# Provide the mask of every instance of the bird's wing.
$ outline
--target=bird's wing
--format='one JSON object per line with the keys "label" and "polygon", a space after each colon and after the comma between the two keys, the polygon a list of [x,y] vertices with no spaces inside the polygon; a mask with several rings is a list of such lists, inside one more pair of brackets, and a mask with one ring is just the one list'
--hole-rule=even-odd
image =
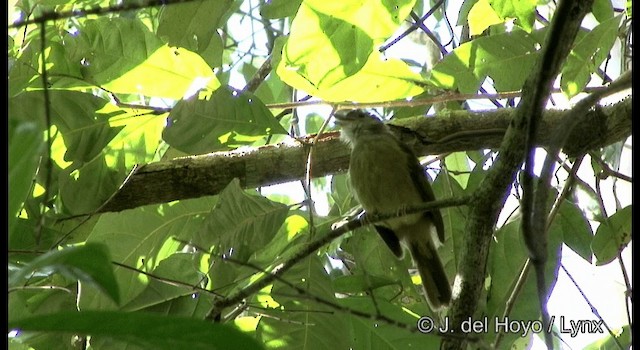
{"label": "bird's wing", "polygon": [[[424,202],[433,201],[436,199],[424,169],[419,162],[418,158],[416,157],[411,149],[403,143],[400,142],[401,147],[406,151],[405,154],[413,159],[408,159],[406,163],[410,166],[409,172],[414,185],[417,191]],[[430,219],[435,227],[439,238],[441,242],[444,242],[444,224],[440,209],[432,211],[424,212],[424,216]]]}

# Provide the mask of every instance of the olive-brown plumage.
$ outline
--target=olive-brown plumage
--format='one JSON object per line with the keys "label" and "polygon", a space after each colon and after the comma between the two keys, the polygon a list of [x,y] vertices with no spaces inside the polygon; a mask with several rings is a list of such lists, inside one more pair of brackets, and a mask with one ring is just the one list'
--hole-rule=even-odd
{"label": "olive-brown plumage", "polygon": [[[349,171],[351,185],[359,202],[367,213],[396,213],[407,207],[429,201],[435,200],[428,178],[414,153],[391,133],[387,126],[378,119],[360,110],[353,110],[345,114],[340,112],[336,114],[337,123],[342,129],[341,136],[343,140],[350,144],[352,150]],[[444,226],[440,210],[408,215],[387,220],[374,226],[386,244],[397,257],[402,257],[401,240],[406,244],[417,266],[430,306],[436,310],[449,304],[451,299],[451,289],[442,263],[437,253],[432,233],[435,229],[438,241],[444,241]]]}

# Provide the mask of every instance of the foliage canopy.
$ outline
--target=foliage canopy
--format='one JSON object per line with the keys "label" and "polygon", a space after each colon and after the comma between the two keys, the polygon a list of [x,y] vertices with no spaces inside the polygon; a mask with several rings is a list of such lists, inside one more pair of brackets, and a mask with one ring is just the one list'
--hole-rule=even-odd
{"label": "foliage canopy", "polygon": [[[211,172],[241,173],[217,195],[199,197],[185,193],[179,200],[105,212],[100,210],[142,164],[155,163],[172,170],[178,158],[232,150],[223,157],[267,154],[261,146],[275,144],[286,149],[293,139],[328,132],[330,107],[369,107],[396,123],[453,118],[453,112],[517,108],[522,90],[541,60],[557,7],[554,2],[469,0],[454,2],[411,0],[390,1],[258,0],[129,1],[103,0],[10,0],[8,101],[9,109],[9,325],[18,332],[9,338],[11,349],[96,349],[327,348],[379,349],[436,348],[447,335],[415,331],[421,315],[443,325],[449,312],[433,313],[424,301],[410,256],[398,261],[368,226],[338,236],[318,249],[308,249],[358,207],[343,167],[330,165],[332,176],[316,177],[313,166],[305,170],[310,176],[285,187],[246,189],[247,177],[271,170],[248,161],[241,168],[212,168]],[[547,192],[549,197],[545,271],[547,291],[553,292],[569,251],[587,265],[619,263],[626,278],[625,259],[631,240],[630,166],[626,164],[630,141],[630,108],[624,109],[629,126],[613,143],[600,145],[578,156],[558,155]],[[473,266],[484,280],[470,318],[487,317],[490,331],[502,317],[541,322],[535,273],[527,274],[530,254],[523,233],[521,170],[499,206],[489,252],[480,258],[486,266]],[[559,70],[547,108],[570,108],[630,70],[631,1],[594,0]],[[424,158],[437,198],[471,198],[483,185],[498,157],[498,150],[479,147]],[[469,232],[470,207],[461,205],[442,208],[448,237],[439,251],[451,280],[461,271]],[[493,331],[471,335],[469,346],[524,347],[542,334]],[[589,348],[616,348],[630,345],[630,321],[619,323],[607,334],[601,334]],[[309,158],[324,159],[315,139],[311,138]],[[202,178],[185,176],[169,186],[186,187]],[[630,294],[610,295],[621,310]],[[556,344],[567,337],[555,321]],[[620,105],[627,103],[619,97],[606,103]],[[271,161],[289,164],[286,155]],[[538,162],[546,155],[538,148]],[[151,193],[134,193],[144,199]]]}

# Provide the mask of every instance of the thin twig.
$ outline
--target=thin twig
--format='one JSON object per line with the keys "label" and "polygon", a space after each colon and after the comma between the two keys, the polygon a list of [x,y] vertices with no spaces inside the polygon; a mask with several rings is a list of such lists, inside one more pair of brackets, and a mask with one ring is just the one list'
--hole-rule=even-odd
{"label": "thin twig", "polygon": [[620,265],[621,271],[625,284],[626,289],[625,292],[625,300],[628,324],[631,325],[631,306],[630,304],[632,299],[631,296],[632,289],[630,280],[624,263],[622,257],[620,250],[618,253],[618,260]]}
{"label": "thin twig", "polygon": [[[505,92],[486,94],[467,94],[447,92],[434,96],[406,100],[384,101],[362,103],[346,102],[332,102],[320,100],[307,101],[303,102],[291,102],[266,104],[267,108],[279,109],[294,108],[323,105],[337,106],[339,110],[342,109],[361,109],[383,107],[381,108],[404,107],[415,107],[451,101],[473,100],[486,99],[503,99],[519,97],[522,95],[522,91],[512,91],[510,92]],[[596,87],[592,88],[585,88],[584,92],[592,92],[602,90],[602,87]],[[551,93],[561,93],[560,89],[553,89]]]}
{"label": "thin twig", "polygon": [[[300,295],[305,296],[316,303],[324,305],[341,312],[368,319],[375,321],[383,322],[389,325],[394,326],[413,333],[419,332],[418,328],[412,324],[407,324],[393,319],[379,313],[375,314],[371,314],[340,305],[334,302],[312,294],[306,290],[288,281],[282,277],[275,275],[274,279],[294,290]],[[258,266],[248,262],[240,261],[229,257],[225,257],[224,260],[243,266],[251,268],[266,275],[270,275],[271,273]],[[463,336],[458,334],[444,333],[439,330],[431,334],[443,337],[450,337],[459,338]],[[477,338],[469,338],[469,340],[474,341],[480,340]],[[299,310],[303,312],[308,312],[308,310]]]}
{"label": "thin twig", "polygon": [[250,80],[243,89],[242,92],[246,91],[254,93],[270,73],[272,69],[271,60],[272,56],[270,55],[256,72]]}
{"label": "thin twig", "polygon": [[560,266],[567,275],[576,288],[579,292],[590,308],[592,312],[605,327],[608,331],[614,341],[617,345],[619,349],[623,349],[621,344],[610,328],[599,313],[595,306],[592,304],[578,284],[573,277],[568,271],[565,266],[561,262]]}
{"label": "thin twig", "polygon": [[182,287],[187,287],[195,291],[213,295],[217,297],[223,297],[222,295],[215,292],[211,290],[194,285],[181,281],[156,275],[118,262],[112,261],[111,263],[115,265],[126,269],[132,271],[139,273],[153,279],[163,283],[175,286]]}
{"label": "thin twig", "polygon": [[126,185],[131,177],[135,172],[138,168],[138,165],[136,164],[129,173],[122,183],[111,195],[106,201],[104,201],[102,205],[96,209],[91,213],[87,214],[85,218],[73,228],[54,243],[49,249],[54,249],[63,242],[76,230],[91,219],[95,215],[100,212],[103,207],[108,203],[109,203],[111,199],[115,197],[122,188],[122,187]]}
{"label": "thin twig", "polygon": [[419,24],[421,24],[437,10],[444,1],[445,0],[439,0],[428,12],[409,28],[397,37],[395,38],[389,43],[383,46],[378,51],[383,52],[389,48],[414,31],[419,27]]}
{"label": "thin twig", "polygon": [[43,23],[56,20],[74,17],[78,18],[93,15],[101,15],[126,11],[143,9],[151,7],[170,5],[193,2],[197,0],[148,0],[140,3],[134,2],[122,2],[119,4],[106,7],[95,7],[88,9],[79,9],[57,12],[45,12],[40,16],[35,18],[17,21],[10,25],[9,28],[16,28],[37,23]]}
{"label": "thin twig", "polygon": [[[571,193],[575,180],[577,177],[577,172],[585,156],[577,158],[569,172],[568,179],[563,188],[562,192],[558,197],[547,219],[547,230],[550,227],[559,211],[563,202]],[[519,277],[514,288],[505,305],[505,309],[503,313],[503,319],[509,317],[516,300],[523,288],[527,279],[528,274],[531,268],[531,259],[528,258],[525,263],[522,269]],[[493,345],[497,348],[502,337],[503,333],[501,332],[496,335]]]}
{"label": "thin twig", "polygon": [[301,249],[292,255],[292,257],[277,267],[269,274],[243,289],[235,293],[215,302],[212,308],[208,313],[206,318],[212,320],[219,319],[223,308],[239,303],[241,300],[253,294],[271,283],[289,269],[321,247],[341,236],[345,233],[368,224],[372,224],[377,222],[404,215],[412,214],[447,207],[463,205],[469,202],[469,195],[424,203],[418,206],[414,206],[405,210],[399,215],[397,213],[371,216],[363,215],[358,218],[350,220],[341,226],[331,230],[326,234],[308,243]]}
{"label": "thin twig", "polygon": [[52,142],[51,128],[52,124],[51,115],[51,110],[48,81],[48,73],[46,65],[46,26],[45,22],[40,24],[41,63],[43,91],[46,134],[47,151],[44,169],[46,172],[44,187],[46,190],[43,200],[41,210],[41,214],[35,232],[35,240],[38,245],[39,243],[44,225],[46,208],[51,194],[52,170],[53,166],[52,153]]}
{"label": "thin twig", "polygon": [[612,176],[614,177],[631,183],[633,178],[629,176],[612,169],[611,168],[606,162],[599,157],[597,157],[591,152],[590,154],[592,159],[598,163],[603,169],[603,172],[605,176]]}

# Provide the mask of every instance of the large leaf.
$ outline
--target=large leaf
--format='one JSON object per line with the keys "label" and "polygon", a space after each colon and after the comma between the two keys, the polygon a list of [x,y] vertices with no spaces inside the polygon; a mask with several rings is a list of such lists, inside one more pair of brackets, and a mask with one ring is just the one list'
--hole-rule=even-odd
{"label": "large leaf", "polygon": [[631,240],[631,232],[632,206],[629,205],[603,220],[600,224],[593,239],[591,247],[593,252],[597,259],[596,264],[601,265],[607,264],[617,258],[618,254]]}
{"label": "large leaf", "polygon": [[469,34],[473,36],[482,34],[489,26],[505,22],[503,17],[501,18],[488,0],[479,0],[472,6],[467,15],[469,30]]}
{"label": "large leaf", "polygon": [[280,18],[289,17],[295,15],[303,0],[273,0],[266,2],[260,2],[260,13],[264,18],[271,19],[276,19]]}
{"label": "large leaf", "polygon": [[590,264],[592,260],[591,243],[594,237],[591,227],[588,222],[583,213],[574,203],[565,200],[561,205],[558,214],[557,220],[559,220],[562,228],[564,243],[575,252]]}
{"label": "large leaf", "polygon": [[292,86],[327,101],[336,102],[350,101],[357,102],[370,102],[394,100],[418,95],[424,91],[422,85],[426,84],[419,74],[413,72],[406,63],[397,59],[392,59],[383,60],[379,52],[375,51],[371,53],[365,65],[356,73],[343,79],[329,87],[319,88],[305,76],[300,74],[297,67],[293,65],[288,65],[286,57],[287,52],[283,50],[283,58],[276,71],[283,81]]}
{"label": "large leaf", "polygon": [[15,227],[14,224],[23,203],[30,192],[32,184],[39,161],[39,156],[43,150],[44,142],[42,135],[43,133],[40,123],[32,121],[13,118],[11,113],[9,116],[9,126],[8,155],[9,159],[8,170],[9,192],[8,200],[9,230],[13,231]]}
{"label": "large leaf", "polygon": [[[9,78],[8,91],[9,98],[24,92],[28,86],[37,86],[38,88],[42,88],[43,84],[39,74],[40,61],[41,55],[40,40],[37,39],[25,44],[18,56],[10,61],[8,75]],[[50,52],[54,52],[53,48],[49,48]]]}
{"label": "large leaf", "polygon": [[603,21],[587,34],[583,36],[570,53],[563,68],[560,85],[564,93],[570,97],[574,96],[583,90],[591,78],[591,76],[608,56],[618,35],[618,28],[622,16],[617,16]]}
{"label": "large leaf", "polygon": [[545,29],[528,33],[518,29],[512,32],[479,38],[461,45],[435,65],[431,73],[430,81],[437,86],[447,89],[456,89],[463,93],[475,93],[488,76],[492,79],[498,92],[519,90],[530,73],[538,53],[537,48],[541,42]]}
{"label": "large leaf", "polygon": [[[517,218],[500,228],[496,233],[491,248],[488,264],[491,284],[487,297],[486,311],[490,324],[489,329],[495,330],[495,320],[502,321],[506,303],[512,294],[528,256],[521,229],[521,219]],[[536,320],[540,317],[539,304],[531,300],[538,300],[535,273],[531,265],[531,270],[525,278],[526,279],[508,316],[509,320]],[[562,252],[562,226],[554,222],[551,226],[547,235],[548,242],[547,247],[548,258],[545,268],[546,288],[549,293],[553,290],[557,277],[557,273]],[[505,333],[501,345],[507,347],[513,342],[526,335],[521,333]],[[487,341],[491,342],[495,336],[495,332],[491,332],[487,335]]]}
{"label": "large leaf", "polygon": [[136,311],[163,303],[184,296],[194,294],[194,289],[190,286],[198,286],[202,281],[206,281],[198,270],[198,266],[194,254],[186,253],[176,253],[163,260],[162,260],[152,272],[153,275],[167,280],[180,281],[184,285],[178,285],[161,280],[151,279],[143,292],[131,301],[122,307],[122,311]]}
{"label": "large leaf", "polygon": [[163,139],[178,150],[192,154],[200,154],[250,144],[265,136],[273,134],[282,134],[286,132],[262,102],[250,93],[241,93],[233,92],[227,88],[220,88],[207,99],[192,98],[178,102],[169,115],[169,124],[163,132]]}
{"label": "large leaf", "polygon": [[96,20],[87,20],[77,34],[69,35],[65,41],[70,61],[82,67],[81,71],[84,79],[116,93],[127,93],[178,99],[184,96],[196,81],[213,91],[220,85],[210,67],[199,55],[181,48],[169,48],[140,21],[121,17],[113,18],[102,17]]}
{"label": "large leaf", "polygon": [[529,33],[532,29],[535,21],[536,9],[538,2],[537,0],[489,0],[491,6],[502,19],[514,18],[517,19],[515,23]]}
{"label": "large leaf", "polygon": [[[298,292],[290,287],[280,282],[275,282],[271,291],[271,296],[279,305],[274,308],[268,308],[264,312],[274,317],[262,317],[256,330],[256,334],[259,340],[268,347],[294,349],[344,349],[349,348],[352,342],[348,330],[348,322],[343,318],[338,316],[327,307],[313,302],[308,298],[300,298]],[[286,273],[284,278],[303,290],[310,295],[337,302],[328,277],[319,256],[312,255],[299,263]],[[267,304],[267,308],[273,305]]]}
{"label": "large leaf", "polygon": [[[459,206],[440,209],[445,227],[445,241],[443,246],[439,248],[439,255],[445,266],[445,270],[449,272],[449,276],[455,276],[457,266],[460,259],[461,250],[467,236],[466,226],[468,209],[464,206]],[[465,194],[465,190],[461,187],[459,183],[453,176],[442,170],[431,185],[437,198],[446,198],[460,196]],[[478,167],[470,174],[469,181],[472,181],[481,167]]]}
{"label": "large leaf", "polygon": [[455,152],[446,156],[444,160],[446,168],[454,174],[458,174],[454,178],[456,179],[462,188],[466,188],[469,177],[470,167],[468,158],[465,152]]}
{"label": "large leaf", "polygon": [[[66,311],[71,312],[76,310],[76,296],[68,291],[77,289],[77,281],[69,281],[58,274],[54,274],[44,278],[31,278],[28,284],[32,287],[39,287],[42,289],[23,289],[19,287],[12,290],[8,295],[8,322],[20,319]],[[21,332],[17,338],[10,338],[11,341],[29,346],[25,350],[37,349],[68,350],[73,338],[73,334],[26,332]],[[9,349],[14,349],[10,344]],[[59,288],[50,288],[54,286]]]}
{"label": "large leaf", "polygon": [[597,20],[601,23],[613,17],[614,15],[613,3],[609,0],[594,0],[592,7],[592,13]]}
{"label": "large leaf", "polygon": [[126,175],[123,171],[117,171],[107,165],[104,156],[96,158],[77,169],[69,168],[62,171],[59,180],[59,195],[58,199],[62,205],[60,211],[67,214],[86,214],[91,213],[100,207],[103,203],[109,199],[118,188],[124,179]]}
{"label": "large leaf", "polygon": [[[276,70],[283,81],[292,86],[329,101],[371,101],[390,100],[417,95],[424,90],[413,82],[420,81],[420,76],[412,72],[404,62],[396,59],[383,60],[375,47],[392,34],[408,14],[414,4],[413,0],[390,3],[381,2],[363,2],[355,0],[332,2],[317,0],[303,1],[293,21],[289,38],[282,51],[282,58]],[[376,25],[371,25],[371,21],[375,21]]]}
{"label": "large leaf", "polygon": [[135,165],[147,163],[158,160],[156,153],[162,141],[162,132],[166,123],[166,118],[156,115],[137,115],[139,110],[129,110],[126,116],[115,118],[109,121],[113,127],[121,126],[123,127],[119,134],[108,144],[104,152],[107,159],[111,160],[118,157],[123,153],[127,156],[123,158],[123,169],[132,169]]}
{"label": "large leaf", "polygon": [[[262,250],[273,238],[284,222],[288,212],[288,207],[255,194],[250,194],[240,188],[238,180],[234,179],[222,192],[218,203],[208,216],[202,228],[194,238],[194,243],[201,247],[208,249],[215,244],[214,255],[210,258],[214,261],[211,275],[213,284],[217,287],[228,286],[241,276],[236,272],[243,267],[229,263],[223,264],[222,254],[241,262],[247,262],[257,252]],[[258,272],[254,270],[250,273]]]}
{"label": "large leaf", "polygon": [[[423,334],[418,332],[411,332],[402,330],[397,327],[388,325],[383,322],[352,315],[348,315],[347,319],[351,328],[352,340],[349,347],[356,349],[409,349],[413,348],[422,349],[434,349],[438,348],[440,341],[439,337],[427,335],[431,332]],[[408,325],[416,325],[418,321],[414,314],[409,313],[406,308],[389,302],[385,300],[375,300],[375,304],[369,295],[361,297],[351,297],[338,300],[340,305],[348,307],[355,310],[373,315],[381,314]],[[438,329],[433,329],[434,333]]]}
{"label": "large leaf", "polygon": [[[103,213],[86,242],[100,242],[108,245],[113,261],[147,272],[153,271],[161,261],[175,253],[182,245],[173,238],[188,241],[199,228],[202,223],[203,216],[208,213],[215,203],[215,197],[205,197],[191,200],[184,200],[172,204],[154,205],[138,208],[117,213]],[[120,294],[124,306],[145,290],[149,280],[138,273],[118,266],[115,270],[116,278],[120,287]],[[90,288],[84,288],[79,296],[79,306],[80,310],[100,309],[104,310],[113,309],[117,306]]]}
{"label": "large leaf", "polygon": [[232,327],[191,318],[162,316],[155,314],[141,313],[107,312],[88,311],[86,312],[67,312],[41,316],[10,322],[9,328],[24,331],[55,332],[108,337],[125,341],[131,345],[138,345],[148,349],[184,350],[207,349],[261,349],[260,345],[251,337]]}
{"label": "large leaf", "polygon": [[[115,109],[109,112],[108,100],[86,93],[71,91],[59,91],[55,90],[49,92],[51,122],[58,128],[62,135],[66,149],[64,156],[64,161],[88,162],[98,155],[109,142],[117,135],[121,128],[109,126],[108,119],[123,112]],[[44,125],[45,116],[43,92],[26,92],[10,99],[9,108],[13,114],[19,114],[21,119],[28,120],[34,120]]]}
{"label": "large leaf", "polygon": [[222,63],[222,54],[223,48],[222,41],[215,28],[221,27],[223,17],[234,0],[201,0],[170,6],[163,6],[158,21],[157,35],[165,40],[169,45],[182,47],[201,55],[211,67],[219,67]]}
{"label": "large leaf", "polygon": [[468,15],[469,26],[471,35],[478,35],[491,25],[505,22],[508,18],[514,18],[518,20],[515,23],[528,32],[532,30],[535,19],[537,1],[533,0],[480,0],[473,5]]}
{"label": "large leaf", "polygon": [[53,272],[60,273],[68,277],[94,286],[105,293],[117,304],[120,300],[120,296],[118,286],[114,276],[113,269],[107,248],[102,244],[89,243],[83,246],[69,247],[59,251],[52,251],[43,255],[36,259],[26,266],[15,273],[10,279],[10,285],[16,286],[32,274],[38,272],[50,273]]}

